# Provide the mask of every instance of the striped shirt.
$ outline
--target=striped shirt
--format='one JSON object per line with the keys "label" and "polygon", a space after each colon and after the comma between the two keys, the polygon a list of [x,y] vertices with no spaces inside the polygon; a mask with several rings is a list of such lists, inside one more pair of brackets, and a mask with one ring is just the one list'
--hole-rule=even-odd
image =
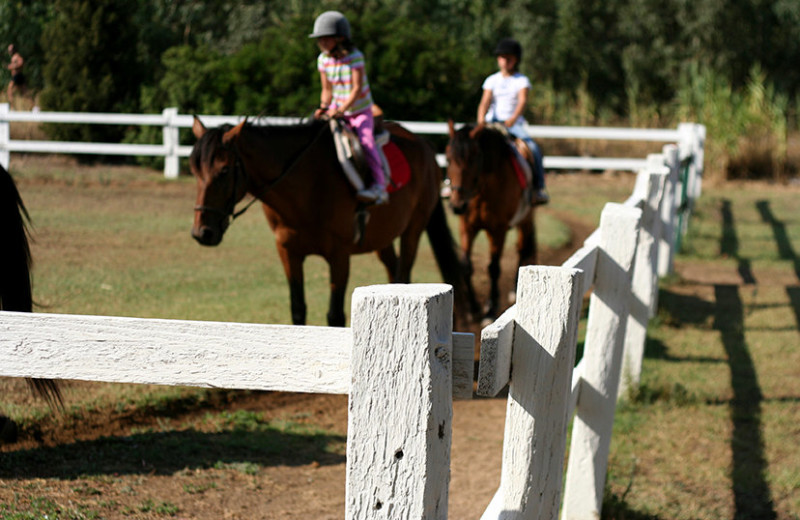
{"label": "striped shirt", "polygon": [[342,58],[336,58],[324,52],[318,56],[317,65],[318,70],[325,73],[332,86],[332,104],[338,107],[343,105],[349,97],[352,86],[352,70],[363,69],[363,83],[361,94],[344,114],[349,115],[356,114],[372,107],[373,102],[370,89],[366,74],[364,56],[359,50],[355,49]]}

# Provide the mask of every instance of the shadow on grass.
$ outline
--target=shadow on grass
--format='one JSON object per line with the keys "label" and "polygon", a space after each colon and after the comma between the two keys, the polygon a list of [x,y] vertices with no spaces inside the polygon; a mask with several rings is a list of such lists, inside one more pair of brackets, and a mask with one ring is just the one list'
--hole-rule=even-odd
{"label": "shadow on grass", "polygon": [[796,276],[800,281],[800,259],[794,250],[790,240],[784,223],[775,218],[770,208],[769,201],[762,200],[756,202],[756,207],[760,214],[763,221],[771,226],[774,237],[777,245],[780,258],[792,261],[794,270]]}
{"label": "shadow on grass", "polygon": [[109,437],[63,445],[10,452],[0,453],[0,479],[25,478],[75,478],[87,475],[120,474],[146,474],[169,475],[183,469],[232,468],[248,473],[256,473],[259,466],[278,465],[300,466],[315,462],[325,466],[343,463],[345,456],[331,451],[344,452],[345,436],[327,434],[283,431],[261,423],[252,430],[236,429],[219,433],[206,433],[193,430],[137,434],[124,437]]}

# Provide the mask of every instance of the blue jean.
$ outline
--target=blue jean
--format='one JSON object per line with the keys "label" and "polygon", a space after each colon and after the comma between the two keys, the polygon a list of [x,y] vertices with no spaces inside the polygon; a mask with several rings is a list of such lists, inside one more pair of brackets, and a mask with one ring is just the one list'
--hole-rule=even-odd
{"label": "blue jean", "polygon": [[527,134],[523,124],[516,124],[508,129],[509,133],[523,140],[531,151],[534,158],[534,183],[537,190],[545,189],[543,161],[543,157],[540,149],[533,139]]}

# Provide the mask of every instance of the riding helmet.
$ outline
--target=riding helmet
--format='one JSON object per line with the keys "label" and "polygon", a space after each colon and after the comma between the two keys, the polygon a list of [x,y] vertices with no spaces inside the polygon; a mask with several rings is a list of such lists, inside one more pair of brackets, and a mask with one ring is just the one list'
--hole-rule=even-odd
{"label": "riding helmet", "polygon": [[511,55],[516,56],[518,60],[521,60],[522,48],[519,42],[514,39],[510,38],[502,38],[498,43],[494,51],[494,55]]}
{"label": "riding helmet", "polygon": [[350,25],[347,19],[341,12],[335,11],[326,11],[317,17],[314,23],[313,31],[308,38],[318,38],[326,36],[338,36],[350,39],[351,36]]}

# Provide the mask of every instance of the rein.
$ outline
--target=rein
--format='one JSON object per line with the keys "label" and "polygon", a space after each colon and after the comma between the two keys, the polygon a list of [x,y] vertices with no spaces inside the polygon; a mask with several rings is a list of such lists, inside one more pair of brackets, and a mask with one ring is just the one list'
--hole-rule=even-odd
{"label": "rein", "polygon": [[[328,125],[321,125],[320,129],[311,142],[299,151],[286,168],[274,179],[268,182],[244,207],[235,212],[235,199],[238,188],[239,171],[244,175],[245,184],[249,178],[244,166],[243,162],[237,150],[233,147],[233,152],[235,156],[234,163],[234,180],[233,189],[228,203],[224,209],[217,208],[201,205],[195,206],[195,211],[206,211],[221,214],[231,222],[243,214],[256,202],[267,193],[274,188],[291,173],[294,168],[305,155],[317,142],[322,136]],[[223,173],[229,166],[225,166],[222,170]]]}

